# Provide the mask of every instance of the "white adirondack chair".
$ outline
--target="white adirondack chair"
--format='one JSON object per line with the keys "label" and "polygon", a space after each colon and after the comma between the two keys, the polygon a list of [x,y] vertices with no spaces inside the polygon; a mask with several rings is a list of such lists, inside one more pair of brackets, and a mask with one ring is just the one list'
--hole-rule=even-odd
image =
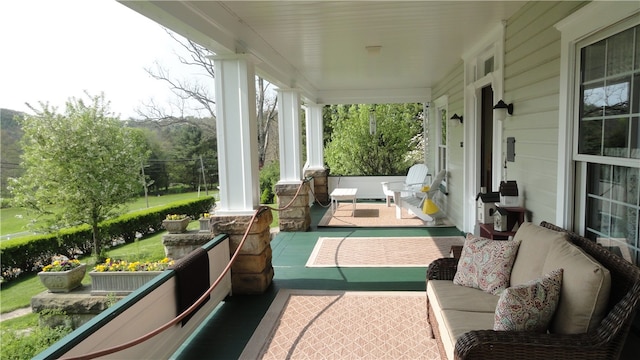
{"label": "white adirondack chair", "polygon": [[386,197],[386,204],[388,208],[390,205],[390,200],[394,197],[394,192],[390,190],[390,186],[401,186],[410,191],[401,193],[401,196],[411,196],[420,192],[422,187],[429,184],[431,175],[428,174],[428,167],[423,164],[415,164],[410,168],[404,181],[386,182],[382,182],[383,191]]}
{"label": "white adirondack chair", "polygon": [[427,222],[435,221],[437,225],[442,219],[446,218],[446,215],[435,202],[435,196],[438,194],[440,185],[446,174],[446,170],[441,170],[437,175],[427,191],[421,194],[425,195],[421,198],[414,196],[402,196],[400,201],[403,207],[407,209],[412,214]]}

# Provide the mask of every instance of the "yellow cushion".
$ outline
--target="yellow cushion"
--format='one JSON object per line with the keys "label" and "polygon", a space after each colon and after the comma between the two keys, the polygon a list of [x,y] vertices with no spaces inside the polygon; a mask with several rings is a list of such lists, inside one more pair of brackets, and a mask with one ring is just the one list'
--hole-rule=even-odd
{"label": "yellow cushion", "polygon": [[439,207],[430,199],[425,199],[424,203],[423,204],[423,213],[430,215],[432,215],[438,212],[439,211]]}

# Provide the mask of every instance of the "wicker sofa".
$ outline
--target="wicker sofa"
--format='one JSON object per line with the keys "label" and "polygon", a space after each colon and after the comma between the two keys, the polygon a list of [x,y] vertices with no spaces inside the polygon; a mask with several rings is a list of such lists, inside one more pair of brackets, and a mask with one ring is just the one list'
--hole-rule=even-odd
{"label": "wicker sofa", "polygon": [[[570,333],[519,331],[493,331],[492,295],[477,289],[465,289],[451,283],[456,274],[459,258],[442,258],[431,263],[427,272],[427,297],[428,319],[432,331],[431,336],[437,340],[441,359],[615,359],[619,358],[636,312],[640,295],[640,269],[590,240],[543,221],[540,226],[529,224],[524,231],[537,231],[532,238],[542,244],[539,234],[553,234],[581,249],[610,273],[610,288],[604,288],[604,303],[600,316],[591,320],[588,330]],[[531,265],[531,261],[546,262],[545,246],[530,242],[524,247],[524,240],[518,239],[521,228],[514,237],[520,244],[513,267],[511,278],[513,284],[518,260],[522,269],[523,262],[530,261],[527,265],[534,273],[542,271],[542,266]],[[568,273],[566,268],[560,298],[570,298],[563,292],[567,287],[575,289],[575,283],[581,283],[582,279],[567,285]],[[561,316],[559,305],[552,321]],[[457,306],[462,307],[468,306],[477,308],[453,309]]]}

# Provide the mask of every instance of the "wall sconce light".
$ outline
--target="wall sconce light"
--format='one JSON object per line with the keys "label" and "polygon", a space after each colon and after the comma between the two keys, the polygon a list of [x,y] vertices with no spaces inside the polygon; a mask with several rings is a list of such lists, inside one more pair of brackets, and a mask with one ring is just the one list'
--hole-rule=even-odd
{"label": "wall sconce light", "polygon": [[376,133],[376,129],[377,125],[376,123],[375,104],[370,111],[369,115],[370,135],[375,135]]}
{"label": "wall sconce light", "polygon": [[513,103],[507,104],[502,100],[498,100],[500,101],[492,108],[496,111],[494,111],[494,116],[496,120],[501,121],[505,120],[508,112],[509,116],[513,114]]}
{"label": "wall sconce light", "polygon": [[452,126],[456,126],[463,123],[463,116],[460,116],[456,114],[458,113],[454,113],[454,114],[450,119],[450,125]]}

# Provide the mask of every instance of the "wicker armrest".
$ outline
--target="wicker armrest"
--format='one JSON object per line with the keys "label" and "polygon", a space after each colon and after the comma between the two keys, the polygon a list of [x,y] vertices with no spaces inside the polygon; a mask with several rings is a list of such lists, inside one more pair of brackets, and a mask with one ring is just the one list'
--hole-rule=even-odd
{"label": "wicker armrest", "polygon": [[602,340],[592,333],[569,335],[513,331],[480,330],[467,332],[457,340],[455,347],[455,359],[542,359],[563,358],[568,357],[578,359],[604,359],[615,358],[614,354],[607,353],[612,350],[602,345]]}
{"label": "wicker armrest", "polygon": [[455,274],[457,269],[457,264],[460,259],[454,258],[441,258],[433,261],[428,267],[426,276],[427,280],[453,280]]}

